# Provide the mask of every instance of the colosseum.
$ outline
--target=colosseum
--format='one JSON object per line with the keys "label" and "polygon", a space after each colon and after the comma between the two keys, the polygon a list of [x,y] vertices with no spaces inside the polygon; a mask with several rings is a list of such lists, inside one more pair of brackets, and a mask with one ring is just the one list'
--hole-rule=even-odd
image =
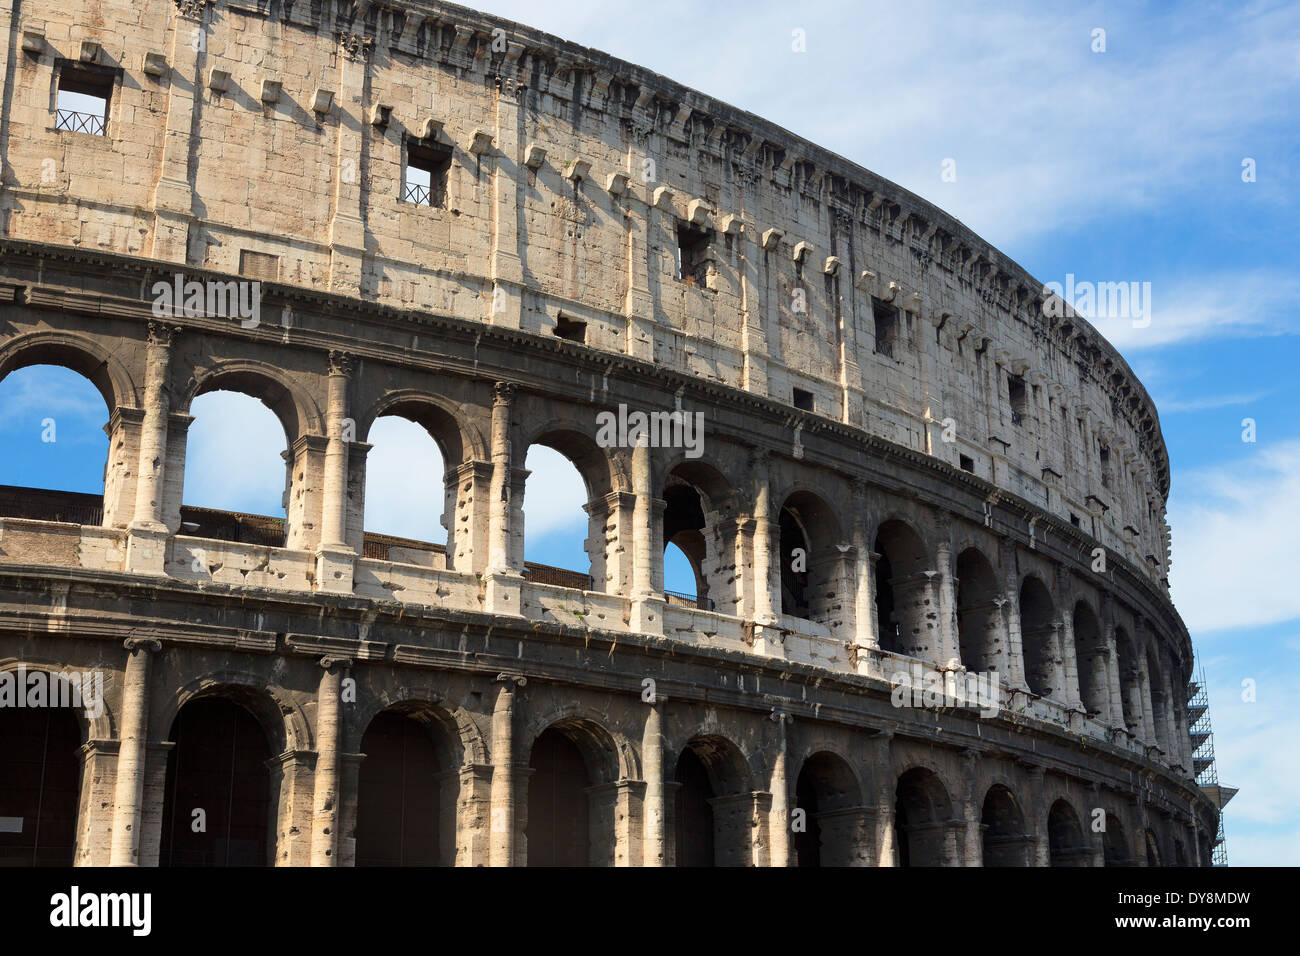
{"label": "colosseum", "polygon": [[[33,365],[61,365],[93,382],[109,410],[103,498],[7,487],[0,496],[0,697],[5,779],[0,788],[3,862],[102,865],[1126,866],[1209,865],[1219,809],[1197,784],[1186,702],[1193,658],[1190,636],[1169,598],[1168,459],[1154,403],[1116,349],[1022,269],[936,206],[772,124],[631,64],[511,22],[430,0],[13,0],[0,8],[3,132],[0,136],[0,377]],[[253,395],[285,429],[285,518],[260,518],[182,506],[191,403],[214,390]],[[424,428],[442,451],[445,546],[364,532],[367,437],[379,416],[400,416]],[[524,562],[525,455],[538,444],[564,455],[586,483],[589,569],[555,569]],[[671,543],[691,559],[696,595],[665,593],[662,556]],[[32,690],[84,695],[83,706],[41,707]]]}

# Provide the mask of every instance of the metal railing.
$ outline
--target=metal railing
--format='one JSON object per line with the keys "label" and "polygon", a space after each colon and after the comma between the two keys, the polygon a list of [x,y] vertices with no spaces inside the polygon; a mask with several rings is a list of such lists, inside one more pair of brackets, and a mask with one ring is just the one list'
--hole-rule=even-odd
{"label": "metal railing", "polygon": [[417,184],[411,183],[405,183],[403,191],[403,201],[410,202],[416,204],[429,206],[433,205],[433,196],[431,188]]}
{"label": "metal railing", "polygon": [[101,115],[68,110],[56,109],[56,130],[79,132],[95,135],[104,135],[106,129],[105,118]]}

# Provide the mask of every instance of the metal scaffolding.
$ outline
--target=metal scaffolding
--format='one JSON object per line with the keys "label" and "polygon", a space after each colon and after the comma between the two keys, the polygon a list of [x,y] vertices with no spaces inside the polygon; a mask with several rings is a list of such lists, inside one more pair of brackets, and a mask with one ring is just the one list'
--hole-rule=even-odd
{"label": "metal scaffolding", "polygon": [[1196,782],[1218,808],[1218,827],[1212,849],[1212,862],[1214,866],[1228,866],[1223,818],[1223,809],[1236,793],[1238,789],[1222,786],[1219,782],[1217,774],[1206,684],[1203,667],[1198,661],[1195,666],[1195,678],[1189,683],[1187,691],[1188,724],[1193,750],[1193,769]]}

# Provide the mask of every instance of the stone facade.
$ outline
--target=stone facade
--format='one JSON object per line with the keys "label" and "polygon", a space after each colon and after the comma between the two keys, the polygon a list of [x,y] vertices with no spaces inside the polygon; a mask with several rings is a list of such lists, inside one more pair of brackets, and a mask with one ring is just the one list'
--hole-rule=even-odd
{"label": "stone facade", "polygon": [[[176,834],[186,734],[204,734],[201,703],[225,700],[259,728],[265,833],[224,839],[275,864],[350,865],[427,844],[424,862],[504,865],[582,857],[588,863],[784,865],[1207,863],[1216,812],[1194,784],[1185,705],[1191,641],[1169,599],[1168,462],[1153,404],[1122,358],[1081,318],[1046,308],[1041,285],[950,217],[901,188],[756,118],[599,53],[447,4],[108,1],[41,7],[15,1],[0,11],[0,55],[8,65],[0,206],[0,375],[31,364],[62,364],[89,377],[111,410],[103,512],[97,523],[0,518],[0,668],[95,669],[109,674],[105,714],[83,722],[76,862],[154,865],[197,851]],[[191,401],[216,388],[248,392],[273,410],[286,429],[286,519],[282,547],[187,535],[180,509]],[[364,556],[365,438],[379,415],[403,415],[426,428],[444,451],[447,548]],[[590,589],[577,590],[530,579],[523,563],[525,455],[540,443],[572,460],[588,486]],[[704,414],[702,455],[677,447],[609,447],[597,441],[598,414],[619,408]],[[897,674],[916,666],[956,676],[996,671],[996,714],[895,706]],[[432,830],[383,829],[389,784],[373,776],[416,725]],[[257,320],[155,307],[176,276],[204,284],[259,280]],[[691,557],[701,589],[697,607],[665,598],[661,554],[670,540]],[[108,101],[101,134],[59,108],[61,91],[90,89]],[[410,189],[427,166],[429,195]]]}

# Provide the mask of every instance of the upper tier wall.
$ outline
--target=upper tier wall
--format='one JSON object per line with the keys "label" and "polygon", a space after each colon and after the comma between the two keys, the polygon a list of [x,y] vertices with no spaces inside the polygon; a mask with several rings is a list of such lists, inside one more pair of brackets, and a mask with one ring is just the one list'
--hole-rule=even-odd
{"label": "upper tier wall", "polygon": [[[0,208],[5,236],[100,248],[234,273],[252,268],[249,252],[275,256],[268,273],[282,282],[539,332],[553,331],[561,317],[585,323],[586,343],[785,401],[811,402],[814,411],[967,468],[1087,530],[1163,582],[1168,574],[1168,463],[1154,406],[1126,364],[1085,320],[1045,316],[1041,285],[951,217],[899,187],[764,121],[600,53],[453,5],[175,0],[75,0],[0,11],[0,51],[8,64]],[[105,136],[58,130],[55,111],[60,83],[78,71],[100,71],[112,88]],[[423,138],[453,150],[442,208],[401,201],[408,145]],[[677,227],[688,222],[708,232],[693,283],[676,278]]]}

